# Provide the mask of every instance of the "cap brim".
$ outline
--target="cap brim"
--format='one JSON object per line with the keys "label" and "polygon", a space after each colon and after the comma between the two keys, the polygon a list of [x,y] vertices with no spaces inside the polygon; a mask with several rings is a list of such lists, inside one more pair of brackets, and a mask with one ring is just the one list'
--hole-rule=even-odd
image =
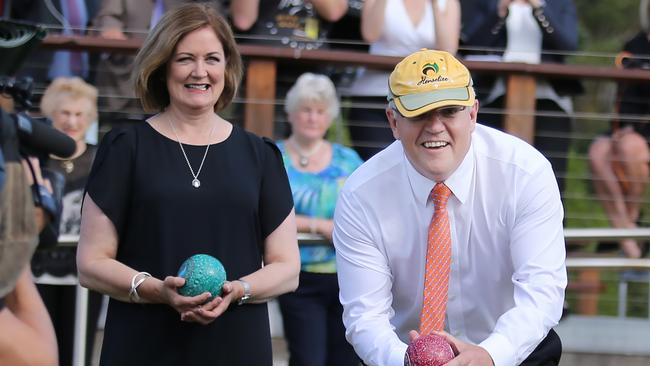
{"label": "cap brim", "polygon": [[393,96],[394,101],[397,108],[401,115],[408,118],[417,116],[431,110],[447,106],[473,106],[475,99],[475,94],[472,87],[455,88],[439,90],[401,96]]}

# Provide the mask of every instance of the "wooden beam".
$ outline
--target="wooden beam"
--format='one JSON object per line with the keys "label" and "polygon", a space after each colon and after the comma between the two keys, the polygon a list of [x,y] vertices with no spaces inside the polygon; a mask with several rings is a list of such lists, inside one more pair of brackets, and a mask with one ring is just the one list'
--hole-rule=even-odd
{"label": "wooden beam", "polygon": [[246,76],[246,94],[245,107],[244,128],[249,131],[261,136],[273,138],[274,115],[275,105],[276,63],[274,60],[262,59],[252,59],[248,64]]}
{"label": "wooden beam", "polygon": [[597,269],[587,269],[579,272],[578,279],[573,283],[579,283],[583,286],[585,291],[582,291],[579,295],[577,303],[577,313],[581,315],[589,315],[593,316],[598,314],[598,307],[599,295],[603,286],[600,279],[600,271]]}
{"label": "wooden beam", "polygon": [[[623,69],[612,66],[594,66],[588,65],[548,63],[532,64],[505,62],[473,61],[460,60],[468,67],[472,73],[477,72],[495,75],[525,74],[542,78],[592,79],[618,81],[634,81],[639,82],[650,81],[650,71],[642,69]],[[280,61],[321,64],[351,65],[364,66],[372,69],[391,70],[403,57],[371,55],[366,52],[330,50],[297,50],[286,47],[278,47],[263,45],[241,44],[237,46],[245,59],[270,58]],[[39,47],[47,49],[55,49],[84,50],[92,52],[117,52],[136,53],[142,45],[142,39],[115,40],[105,39],[98,36],[69,36],[57,34],[48,34]]]}
{"label": "wooden beam", "polygon": [[507,80],[507,90],[504,121],[504,130],[511,134],[519,137],[533,145],[534,137],[535,124],[536,90],[536,81],[533,76],[520,74],[511,74]]}

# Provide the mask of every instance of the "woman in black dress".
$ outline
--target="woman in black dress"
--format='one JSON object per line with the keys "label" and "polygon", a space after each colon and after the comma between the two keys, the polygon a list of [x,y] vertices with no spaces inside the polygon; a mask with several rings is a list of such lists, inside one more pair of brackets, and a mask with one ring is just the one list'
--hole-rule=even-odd
{"label": "woman in black dress", "polygon": [[[297,288],[299,267],[295,219],[290,188],[280,153],[273,143],[249,133],[216,115],[231,102],[241,77],[242,65],[231,31],[224,19],[212,7],[202,4],[189,4],[168,12],[150,33],[134,62],[135,91],[146,110],[159,112],[145,122],[107,133],[100,146],[88,183],[82,214],[82,226],[77,260],[82,284],[111,296],[106,323],[101,359],[101,365],[272,365],[272,357],[266,300]],[[225,283],[222,294],[211,300],[208,293],[185,298],[176,292],[185,280],[174,275],[186,257],[200,253],[210,254],[222,261],[230,281]]]}

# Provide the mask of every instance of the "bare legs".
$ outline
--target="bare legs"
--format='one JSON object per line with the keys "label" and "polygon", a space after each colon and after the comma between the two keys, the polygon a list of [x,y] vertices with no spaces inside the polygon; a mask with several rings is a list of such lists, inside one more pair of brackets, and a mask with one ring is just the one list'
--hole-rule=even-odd
{"label": "bare legs", "polygon": [[[624,128],[614,133],[612,138],[606,137],[599,138],[592,143],[589,152],[590,163],[592,172],[594,178],[593,182],[595,190],[603,206],[611,225],[616,228],[635,228],[640,209],[640,199],[648,182],[650,174],[650,151],[644,138],[630,128]],[[636,239],[625,239],[620,242],[621,249],[627,257],[636,258],[641,257],[641,249]]]}

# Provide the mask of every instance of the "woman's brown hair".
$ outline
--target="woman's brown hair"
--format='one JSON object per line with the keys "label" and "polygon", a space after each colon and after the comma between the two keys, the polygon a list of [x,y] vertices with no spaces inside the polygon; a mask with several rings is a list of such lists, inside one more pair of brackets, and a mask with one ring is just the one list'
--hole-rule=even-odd
{"label": "woman's brown hair", "polygon": [[214,108],[215,112],[219,112],[229,105],[236,94],[243,72],[243,64],[231,29],[226,20],[221,16],[216,8],[208,4],[196,3],[182,5],[167,12],[160,20],[146,38],[134,61],[133,80],[136,95],[140,100],[146,112],[158,112],[163,110],[170,104],[170,98],[166,83],[166,69],[178,43],[186,35],[200,28],[209,27],[213,30],[222,44],[226,60],[224,88]]}

